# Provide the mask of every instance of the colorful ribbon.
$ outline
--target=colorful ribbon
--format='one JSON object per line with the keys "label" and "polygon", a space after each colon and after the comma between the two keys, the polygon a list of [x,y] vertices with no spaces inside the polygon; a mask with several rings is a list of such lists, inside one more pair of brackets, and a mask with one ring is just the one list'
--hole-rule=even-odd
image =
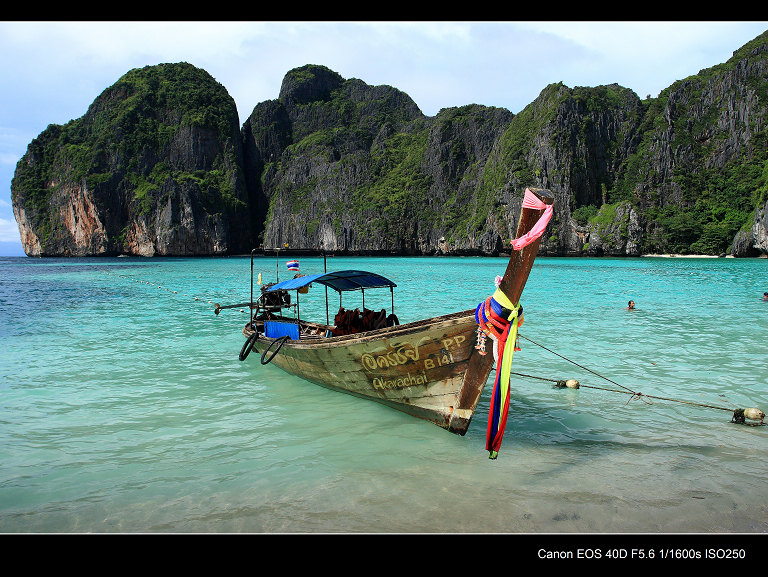
{"label": "colorful ribbon", "polygon": [[553,205],[548,205],[540,200],[526,187],[522,208],[536,209],[545,211],[541,216],[537,222],[528,233],[512,241],[512,247],[516,250],[520,250],[531,243],[542,235],[548,224],[553,212]]}
{"label": "colorful ribbon", "polygon": [[[497,458],[503,436],[508,413],[511,369],[513,355],[516,348],[517,332],[522,317],[518,314],[521,306],[513,304],[501,290],[497,289],[493,296],[480,303],[476,309],[475,318],[479,325],[479,334],[488,335],[494,340],[494,355],[497,367],[495,381],[491,401],[487,431],[486,448],[489,452],[489,458],[493,459]],[[507,317],[503,316],[503,308],[510,311]]]}
{"label": "colorful ribbon", "polygon": [[[502,278],[497,276],[495,283],[497,287],[495,293],[477,306],[475,316],[478,326],[478,341],[476,347],[481,354],[485,354],[485,338],[490,337],[494,342],[494,356],[496,363],[496,376],[490,405],[487,431],[486,444],[490,459],[496,459],[501,445],[508,414],[512,358],[515,350],[519,350],[516,346],[518,329],[522,321],[522,306],[511,302],[504,292],[499,287]],[[553,206],[544,203],[528,189],[526,188],[522,208],[544,210],[543,214],[529,232],[519,238],[512,241],[512,247],[516,250],[520,250],[540,237],[546,229],[553,212]]]}

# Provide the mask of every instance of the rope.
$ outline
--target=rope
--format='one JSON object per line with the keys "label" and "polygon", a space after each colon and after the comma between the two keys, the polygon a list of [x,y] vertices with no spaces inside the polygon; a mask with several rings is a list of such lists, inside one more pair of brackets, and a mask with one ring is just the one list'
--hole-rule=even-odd
{"label": "rope", "polygon": [[[651,399],[662,400],[721,410],[733,412],[734,409],[712,405],[677,399],[632,392],[628,402],[634,399]],[[564,386],[564,381],[560,380],[541,377],[520,373],[512,373],[518,376],[553,382]],[[627,394],[627,391],[607,388],[582,384],[580,383],[578,388],[588,388],[610,392],[614,392],[623,394]],[[654,403],[646,401],[649,405]]]}
{"label": "rope", "polygon": [[528,341],[537,346],[538,346],[576,366],[577,366],[593,374],[624,389],[634,395],[643,395],[640,393],[638,393],[595,372],[551,350],[536,342],[531,339],[519,334],[518,336]]}
{"label": "rope", "polygon": [[[703,403],[694,402],[685,400],[650,395],[634,391],[560,354],[518,333],[518,337],[522,338],[578,367],[591,373],[619,387],[624,390],[619,390],[580,384],[579,387],[582,387],[624,394],[630,393],[630,397],[626,404],[633,400],[641,400],[652,406],[653,402],[649,399],[663,400],[666,401],[719,410],[727,411],[733,413],[733,422],[744,423],[744,409],[735,409]],[[565,381],[535,376],[522,373],[513,372],[509,373],[519,376],[558,383],[559,386],[565,386]],[[758,425],[768,425],[761,421]]]}
{"label": "rope", "polygon": [[[180,294],[178,291],[154,282],[150,282],[146,280],[122,274],[112,271],[105,270],[100,267],[100,271],[107,275],[118,277],[134,282],[156,288],[172,294]],[[208,304],[215,304],[211,297],[197,296],[183,292],[182,291],[181,296],[190,297],[195,301]],[[249,312],[240,308],[239,313]]]}

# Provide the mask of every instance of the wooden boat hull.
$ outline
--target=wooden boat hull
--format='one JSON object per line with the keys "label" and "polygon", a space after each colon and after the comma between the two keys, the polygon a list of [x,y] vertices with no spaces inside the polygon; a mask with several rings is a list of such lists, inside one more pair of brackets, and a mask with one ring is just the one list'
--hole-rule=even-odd
{"label": "wooden boat hull", "polygon": [[[328,388],[379,402],[419,418],[430,421],[454,433],[465,434],[492,366],[492,354],[480,355],[475,347],[477,326],[473,309],[407,324],[378,329],[364,333],[327,338],[302,335],[298,340],[287,339],[281,344],[275,339],[264,337],[261,330],[252,350],[262,355],[262,364],[266,361],[289,373]],[[253,330],[248,324],[243,332],[246,337],[253,335]]]}

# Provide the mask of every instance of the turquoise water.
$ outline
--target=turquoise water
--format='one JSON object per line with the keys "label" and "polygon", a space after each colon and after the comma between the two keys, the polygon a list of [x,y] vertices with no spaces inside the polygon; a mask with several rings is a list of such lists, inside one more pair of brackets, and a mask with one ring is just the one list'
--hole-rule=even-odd
{"label": "turquoise water", "polygon": [[[466,436],[461,437],[378,404],[323,389],[261,364],[257,355],[238,361],[247,309],[229,309],[215,316],[213,303],[232,304],[249,300],[249,257],[199,259],[0,259],[0,532],[507,532],[511,533],[660,532],[768,532],[768,427],[733,424],[727,410],[659,400],[646,402],[601,389],[560,390],[543,380],[514,375],[509,420],[499,459],[490,461],[484,448],[490,385]],[[756,407],[768,412],[768,303],[759,299],[768,288],[768,259],[537,259],[524,293],[525,323],[512,371],[548,379],[575,379],[591,387],[619,388],[573,362],[633,391],[729,409]],[[379,271],[396,282],[395,311],[402,322],[472,308],[494,290],[493,279],[507,267],[504,258],[334,258],[327,259],[329,270],[355,268]],[[312,291],[301,299],[302,313],[325,319],[324,294]],[[274,281],[275,258],[258,257],[254,271]],[[365,296],[368,308],[390,307],[389,290]],[[302,273],[323,272],[323,258],[300,258]],[[283,281],[290,276],[282,261],[278,270]],[[628,299],[636,300],[637,311],[625,311]]]}

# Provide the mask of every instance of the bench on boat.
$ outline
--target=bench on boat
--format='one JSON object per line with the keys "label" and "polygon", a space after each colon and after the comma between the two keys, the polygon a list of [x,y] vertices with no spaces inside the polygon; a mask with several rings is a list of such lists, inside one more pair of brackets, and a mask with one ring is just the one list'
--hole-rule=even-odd
{"label": "bench on boat", "polygon": [[399,324],[397,317],[393,313],[387,316],[385,308],[378,312],[364,308],[362,312],[358,309],[348,310],[341,307],[334,319],[335,325],[331,327],[314,323],[302,323],[301,327],[296,322],[272,320],[264,320],[264,335],[269,338],[278,338],[286,336],[294,340],[355,334]]}

